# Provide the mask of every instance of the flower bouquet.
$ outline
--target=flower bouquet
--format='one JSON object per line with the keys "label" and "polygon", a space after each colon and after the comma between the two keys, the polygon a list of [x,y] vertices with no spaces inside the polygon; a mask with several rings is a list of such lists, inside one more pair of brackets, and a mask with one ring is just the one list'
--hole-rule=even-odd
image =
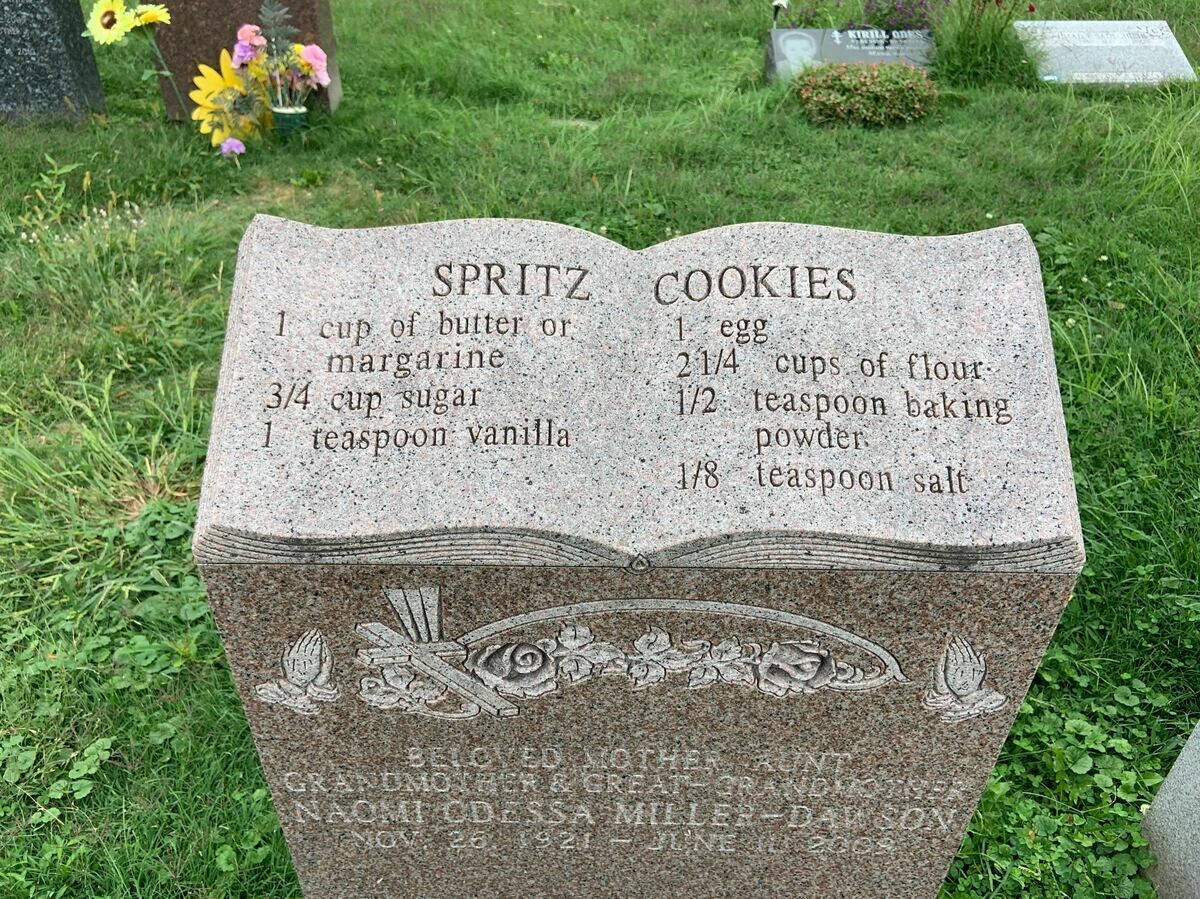
{"label": "flower bouquet", "polygon": [[286,139],[299,132],[307,123],[307,101],[311,93],[330,84],[326,53],[316,44],[303,45],[292,41],[297,31],[290,24],[289,11],[276,0],[265,0],[260,11],[261,24],[246,24],[239,28],[233,51],[222,50],[219,71],[203,64],[194,82],[197,88],[189,95],[197,107],[191,116],[198,122],[201,133],[210,135],[213,146],[221,146],[225,156],[244,151],[243,141],[275,129]]}

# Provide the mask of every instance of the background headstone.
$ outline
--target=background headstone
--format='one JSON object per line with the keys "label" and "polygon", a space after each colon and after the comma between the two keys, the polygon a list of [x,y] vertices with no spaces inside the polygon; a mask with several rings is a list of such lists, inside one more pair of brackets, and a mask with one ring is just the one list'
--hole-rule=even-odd
{"label": "background headstone", "polygon": [[1013,24],[1021,38],[1039,57],[1039,73],[1043,80],[1062,83],[1139,85],[1160,83],[1171,80],[1195,80],[1196,74],[1166,21],[1018,21]]}
{"label": "background headstone", "polygon": [[[181,0],[171,5],[172,23],[157,30],[156,35],[165,58],[180,87],[191,112],[190,92],[200,63],[217,68],[222,48],[232,51],[240,25],[260,22],[261,0]],[[298,29],[297,43],[318,43],[328,54],[328,69],[332,84],[314,94],[316,103],[327,103],[330,111],[335,110],[341,98],[342,92],[332,17],[329,0],[292,0],[287,3],[292,25]],[[169,118],[181,118],[177,98],[166,79],[159,80]]]}
{"label": "background headstone", "polygon": [[1200,894],[1200,726],[1192,734],[1160,788],[1143,821],[1143,831],[1157,860],[1157,865],[1146,872],[1154,883],[1160,899],[1196,899]]}
{"label": "background headstone", "polygon": [[862,899],[935,897],[1083,563],[1082,542],[1037,255],[1023,227],[928,239],[773,223],[714,229],[636,252],[589,233],[542,221],[480,220],[335,232],[260,216],[249,228],[240,252],[193,547],[302,885],[309,897],[616,896],[853,896]]}
{"label": "background headstone", "polygon": [[931,37],[927,31],[888,31],[872,29],[837,30],[825,29],[774,28],[768,34],[766,65],[767,77],[774,79],[791,79],[808,67],[824,64],[860,64],[905,63],[921,67],[928,67],[933,47]]}
{"label": "background headstone", "polygon": [[90,41],[82,35],[85,25],[80,4],[75,0],[4,0],[0,24],[0,120],[21,121],[39,117],[78,118],[90,111],[103,109],[104,97]]}

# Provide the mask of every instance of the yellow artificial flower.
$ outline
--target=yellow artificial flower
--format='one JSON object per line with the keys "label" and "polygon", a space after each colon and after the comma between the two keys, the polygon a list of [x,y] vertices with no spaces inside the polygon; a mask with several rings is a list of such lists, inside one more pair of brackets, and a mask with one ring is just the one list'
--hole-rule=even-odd
{"label": "yellow artificial flower", "polygon": [[252,119],[235,109],[237,102],[246,95],[245,85],[233,66],[229,50],[222,50],[220,60],[220,72],[206,65],[199,65],[200,74],[193,79],[197,89],[188,95],[196,105],[191,117],[199,123],[199,129],[202,134],[211,134],[212,146],[217,146],[230,137],[244,138],[253,133],[256,128]]}
{"label": "yellow artificial flower", "polygon": [[117,43],[122,40],[135,24],[134,16],[126,9],[124,0],[100,0],[94,6],[89,17],[87,33],[96,43],[106,45]]}
{"label": "yellow artificial flower", "polygon": [[311,64],[303,58],[304,45],[297,43],[292,45],[292,50],[294,58],[294,63],[304,76],[311,75],[313,71]]}
{"label": "yellow artificial flower", "polygon": [[166,6],[159,4],[141,4],[136,7],[133,12],[137,25],[171,24],[171,16]]}
{"label": "yellow artificial flower", "polygon": [[265,92],[268,86],[269,76],[268,70],[264,58],[265,54],[250,61],[245,67],[245,71],[253,85],[261,88]]}

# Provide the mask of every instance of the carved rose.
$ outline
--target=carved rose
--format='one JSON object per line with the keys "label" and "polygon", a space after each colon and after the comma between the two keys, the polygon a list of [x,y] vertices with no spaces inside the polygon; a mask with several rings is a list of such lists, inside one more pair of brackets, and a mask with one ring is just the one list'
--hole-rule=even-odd
{"label": "carved rose", "polygon": [[552,654],[555,648],[555,640],[543,640],[536,643],[518,643],[498,644],[479,648],[471,652],[466,661],[466,667],[484,683],[498,692],[506,695],[529,698],[541,696],[556,690],[557,663]]}
{"label": "carved rose", "polygon": [[766,650],[757,666],[758,688],[764,692],[777,697],[813,692],[827,685],[835,678],[837,671],[836,662],[829,652],[814,642],[796,642],[774,643]]}

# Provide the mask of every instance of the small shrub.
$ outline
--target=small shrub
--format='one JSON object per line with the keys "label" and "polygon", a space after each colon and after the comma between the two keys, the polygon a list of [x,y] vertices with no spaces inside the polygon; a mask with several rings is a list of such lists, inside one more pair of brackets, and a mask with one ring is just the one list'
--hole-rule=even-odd
{"label": "small shrub", "polygon": [[792,8],[788,5],[776,8],[775,27],[780,28],[820,28],[829,26],[830,12],[821,6],[814,6],[806,4]]}
{"label": "small shrub", "polygon": [[935,107],[939,91],[923,71],[915,67],[901,64],[861,65],[842,64],[812,68],[801,74],[795,82],[795,92],[809,118],[816,124],[857,124],[867,126],[882,126],[908,123],[921,118]]}
{"label": "small shrub", "polygon": [[930,30],[938,14],[948,5],[949,0],[866,0],[864,5],[861,25],[848,27],[868,27],[892,31],[903,30]]}
{"label": "small shrub", "polygon": [[1001,83],[1010,85],[1029,86],[1037,82],[1036,65],[1011,25],[1020,13],[1036,11],[1034,4],[1017,0],[952,0],[933,25],[936,50],[934,65],[938,81],[965,86],[978,86]]}
{"label": "small shrub", "polygon": [[868,29],[879,29],[891,31],[910,30],[929,30],[940,13],[952,0],[797,0],[795,7],[790,0],[787,5],[775,7],[775,23],[778,28],[837,28],[841,30]]}

